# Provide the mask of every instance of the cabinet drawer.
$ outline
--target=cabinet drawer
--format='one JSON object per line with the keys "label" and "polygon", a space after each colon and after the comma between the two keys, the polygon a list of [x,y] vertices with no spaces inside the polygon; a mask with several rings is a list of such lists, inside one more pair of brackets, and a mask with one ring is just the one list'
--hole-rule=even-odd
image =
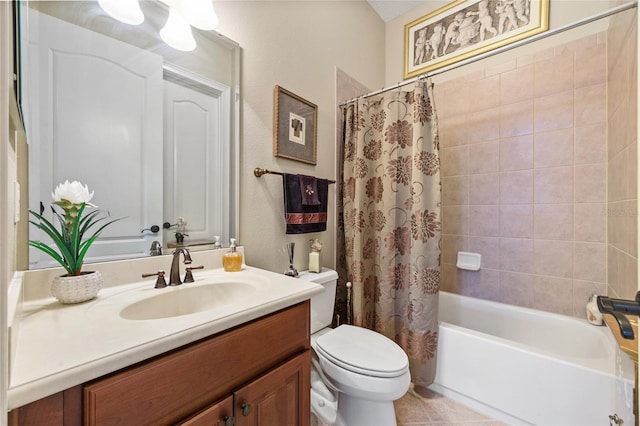
{"label": "cabinet drawer", "polygon": [[286,358],[309,348],[309,300],[299,304],[199,342],[192,344],[173,352],[84,386],[84,416],[86,425],[136,424],[140,425],[149,424],[158,425],[174,423],[189,416],[231,392],[250,379],[259,375]]}

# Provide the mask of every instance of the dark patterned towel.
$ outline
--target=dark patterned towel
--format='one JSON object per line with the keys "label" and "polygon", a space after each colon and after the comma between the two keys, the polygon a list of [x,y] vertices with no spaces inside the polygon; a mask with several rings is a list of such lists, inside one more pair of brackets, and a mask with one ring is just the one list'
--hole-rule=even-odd
{"label": "dark patterned towel", "polygon": [[318,195],[317,186],[317,181],[318,179],[312,176],[302,175],[298,175],[300,182],[300,188],[302,200],[302,205],[319,205],[320,203]]}
{"label": "dark patterned towel", "polygon": [[303,205],[300,175],[292,174],[283,174],[284,209],[285,211],[286,234],[300,234],[326,231],[328,191],[328,180],[324,179],[316,179],[316,191],[319,203],[316,205]]}

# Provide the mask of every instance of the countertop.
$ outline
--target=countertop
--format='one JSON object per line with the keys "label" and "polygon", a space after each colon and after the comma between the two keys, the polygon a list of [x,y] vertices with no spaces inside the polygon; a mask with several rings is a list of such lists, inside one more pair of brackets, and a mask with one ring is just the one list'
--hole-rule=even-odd
{"label": "countertop", "polygon": [[[17,330],[12,337],[13,348],[8,403],[10,410],[141,361],[298,303],[323,290],[319,285],[263,270],[245,266],[241,272],[229,273],[219,268],[194,271],[196,282],[162,289],[153,289],[154,279],[119,285],[111,285],[103,288],[94,300],[74,305],[62,305],[52,297],[25,297],[17,314]],[[153,320],[126,320],[119,315],[124,303],[164,292],[179,291],[187,286],[197,286],[211,280],[252,281],[259,290],[247,295],[241,302],[187,315]]]}

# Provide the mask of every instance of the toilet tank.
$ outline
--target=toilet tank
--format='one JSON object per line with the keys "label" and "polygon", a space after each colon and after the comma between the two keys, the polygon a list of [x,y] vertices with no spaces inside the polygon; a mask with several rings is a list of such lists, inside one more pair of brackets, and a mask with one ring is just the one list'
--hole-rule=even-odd
{"label": "toilet tank", "polygon": [[338,275],[336,271],[323,267],[320,273],[315,273],[306,271],[302,271],[299,275],[299,279],[319,284],[324,286],[324,291],[311,297],[311,322],[311,334],[331,325],[335,301]]}

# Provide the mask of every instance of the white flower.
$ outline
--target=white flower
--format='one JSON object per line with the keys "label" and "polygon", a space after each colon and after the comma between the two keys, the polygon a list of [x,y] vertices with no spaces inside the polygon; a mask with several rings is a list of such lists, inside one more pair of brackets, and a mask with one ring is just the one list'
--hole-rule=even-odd
{"label": "white flower", "polygon": [[88,202],[93,198],[94,192],[89,192],[88,186],[84,185],[77,181],[70,182],[67,180],[62,184],[58,185],[52,195],[54,202],[58,202],[62,200],[66,200],[74,204],[78,204],[85,203],[89,206],[96,207]]}

